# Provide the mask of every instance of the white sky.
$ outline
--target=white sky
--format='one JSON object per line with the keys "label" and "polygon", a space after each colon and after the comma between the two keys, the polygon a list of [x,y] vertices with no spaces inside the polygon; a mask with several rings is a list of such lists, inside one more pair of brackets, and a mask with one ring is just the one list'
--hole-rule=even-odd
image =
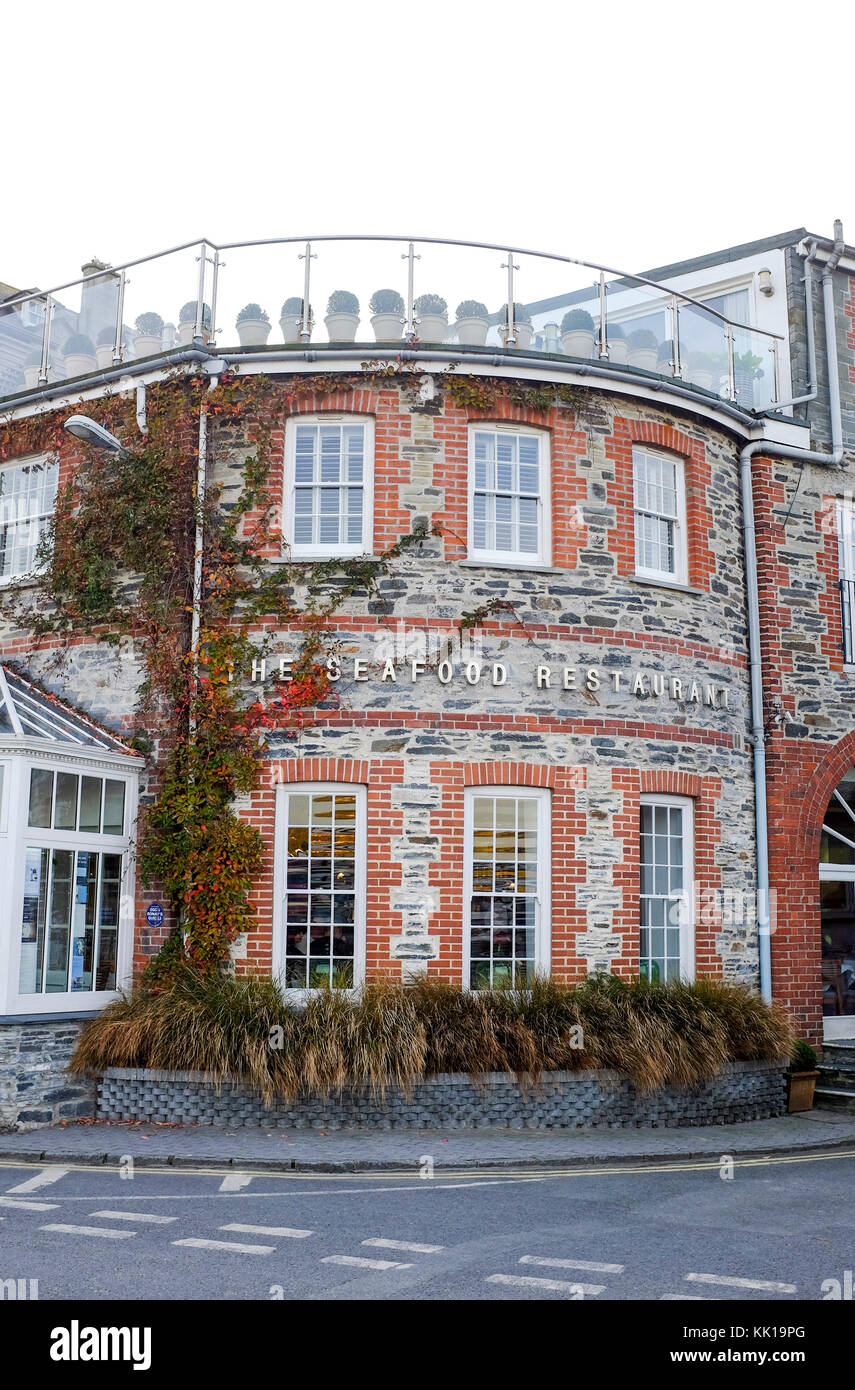
{"label": "white sky", "polygon": [[[73,277],[93,253],[114,264],[204,235],[216,241],[348,231],[441,235],[530,246],[638,270],[804,225],[826,235],[837,215],[855,242],[855,196],[848,145],[853,8],[839,0],[829,0],[809,25],[805,6],[786,0],[690,0],[580,4],[575,0],[414,0],[382,5],[330,0],[135,0],[45,0],[4,12],[1,93],[4,211],[0,225],[0,281],[45,287]],[[297,268],[285,293],[300,293]]]}

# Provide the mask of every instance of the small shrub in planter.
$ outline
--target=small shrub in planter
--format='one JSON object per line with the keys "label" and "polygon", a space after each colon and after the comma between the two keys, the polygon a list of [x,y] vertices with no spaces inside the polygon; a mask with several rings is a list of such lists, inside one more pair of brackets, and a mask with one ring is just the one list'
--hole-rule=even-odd
{"label": "small shrub in planter", "polygon": [[[533,333],[531,315],[524,305],[514,302],[514,325],[515,349],[523,349],[529,347]],[[503,310],[504,321],[500,327],[500,333],[503,343],[507,346],[508,332],[509,334],[507,304]]]}
{"label": "small shrub in planter", "polygon": [[608,351],[608,358],[611,363],[622,365],[627,361],[628,346],[625,331],[622,325],[618,323],[606,322],[606,332]]}
{"label": "small shrub in planter", "polygon": [[98,369],[107,369],[113,365],[113,352],[115,341],[115,328],[111,326],[104,326],[99,331],[96,337],[95,350]]}
{"label": "small shrub in planter", "polygon": [[414,300],[414,312],[418,321],[416,332],[421,340],[429,342],[442,342],[448,331],[447,312],[447,302],[440,296],[433,294],[423,294]]}
{"label": "small shrub in planter", "polygon": [[643,329],[637,329],[630,332],[627,337],[627,345],[628,349],[627,360],[630,365],[650,371],[655,371],[658,358],[658,341],[655,335],[651,330]]}
{"label": "small shrub in planter", "polygon": [[[197,300],[185,302],[179,313],[178,334],[178,343],[185,346],[192,342],[195,326],[197,307]],[[211,309],[207,304],[203,304],[201,329],[203,338],[207,339],[211,329]]]}
{"label": "small shrub in planter", "polygon": [[26,353],[22,366],[23,379],[25,386],[30,389],[38,388],[41,367],[42,352],[40,347],[34,347]]}
{"label": "small shrub in planter", "polygon": [[455,327],[458,340],[462,345],[480,346],[485,343],[489,325],[489,314],[486,306],[479,301],[471,300],[464,300],[457,306]]}
{"label": "small shrub in planter", "polygon": [[813,1109],[815,1087],[819,1072],[817,1068],[817,1054],[811,1046],[803,1040],[798,1040],[793,1047],[787,1076],[788,1096],[788,1113],[796,1113]]}
{"label": "small shrub in planter", "polygon": [[388,288],[375,291],[369,303],[373,327],[377,341],[397,340],[401,338],[404,315],[404,301],[397,291]]}
{"label": "small shrub in planter", "polygon": [[[288,297],[281,306],[280,325],[283,343],[295,343],[301,340],[303,308],[303,299],[299,297]],[[314,325],[312,306],[310,304],[308,315],[308,324],[310,336]]]}
{"label": "small shrub in planter", "polygon": [[84,375],[96,369],[96,363],[95,347],[90,338],[83,335],[72,335],[67,340],[63,347],[65,363],[65,377],[74,377]]}
{"label": "small shrub in planter", "polygon": [[329,298],[325,323],[330,341],[354,342],[359,324],[360,305],[356,295],[346,290],[340,290],[332,293]]}
{"label": "small shrub in planter", "polygon": [[256,302],[250,302],[238,312],[236,324],[241,346],[260,346],[266,344],[271,328],[269,317],[265,311]]}
{"label": "small shrub in planter", "polygon": [[156,313],[150,312],[139,315],[135,321],[134,349],[135,355],[139,358],[150,356],[160,352],[162,348],[163,321],[160,315]]}
{"label": "small shrub in planter", "polygon": [[568,311],[563,317],[561,326],[563,351],[568,355],[583,358],[590,358],[593,353],[595,337],[595,327],[593,318],[585,309],[576,308]]}

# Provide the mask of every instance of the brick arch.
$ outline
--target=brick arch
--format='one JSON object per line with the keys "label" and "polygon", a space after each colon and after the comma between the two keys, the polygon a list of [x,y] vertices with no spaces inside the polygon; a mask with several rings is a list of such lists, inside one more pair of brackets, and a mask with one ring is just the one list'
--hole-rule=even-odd
{"label": "brick arch", "polygon": [[630,420],[628,426],[628,436],[631,441],[637,443],[646,443],[681,454],[688,459],[694,455],[696,446],[694,441],[685,433],[676,429],[671,424],[646,420]]}
{"label": "brick arch", "polygon": [[651,770],[642,770],[640,776],[640,793],[655,793],[700,798],[703,790],[702,776],[672,769],[653,769]]}
{"label": "brick arch", "polygon": [[276,760],[271,758],[271,785],[283,783],[318,782],[368,784],[370,776],[370,766],[369,761],[327,757],[309,757],[304,758]]}
{"label": "brick arch", "polygon": [[847,771],[855,765],[855,731],[851,731],[835,744],[816,766],[806,795],[803,801],[799,827],[799,842],[804,848],[805,854],[816,852],[817,862],[822,819],[833,792]]}
{"label": "brick arch", "polygon": [[368,414],[376,413],[379,401],[378,393],[370,390],[350,389],[344,389],[331,393],[320,393],[294,397],[289,402],[289,415],[335,413]]}

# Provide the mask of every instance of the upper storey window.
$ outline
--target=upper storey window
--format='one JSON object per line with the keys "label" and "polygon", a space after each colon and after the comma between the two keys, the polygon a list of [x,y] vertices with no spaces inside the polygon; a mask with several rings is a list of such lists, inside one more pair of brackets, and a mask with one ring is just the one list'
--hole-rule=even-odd
{"label": "upper storey window", "polygon": [[27,575],[35,570],[39,542],[53,515],[56,499],[59,467],[55,460],[34,459],[0,467],[0,578],[9,579]]}
{"label": "upper storey window", "polygon": [[635,561],[637,573],[643,577],[687,583],[687,567],[684,466],[681,459],[672,456],[655,454],[641,448],[633,448],[633,470],[635,537]]}
{"label": "upper storey window", "polygon": [[469,517],[470,554],[473,559],[513,562],[521,564],[548,564],[550,559],[548,530],[549,462],[547,436],[534,431],[473,427],[470,432]]}
{"label": "upper storey window", "polygon": [[294,556],[317,557],[357,555],[371,551],[372,519],[373,421],[364,417],[319,417],[289,421],[287,431],[286,536]]}

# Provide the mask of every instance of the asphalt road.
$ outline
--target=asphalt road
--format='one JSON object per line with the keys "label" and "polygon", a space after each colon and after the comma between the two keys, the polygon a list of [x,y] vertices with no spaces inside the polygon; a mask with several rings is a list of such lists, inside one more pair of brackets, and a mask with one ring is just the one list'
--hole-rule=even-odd
{"label": "asphalt road", "polygon": [[845,1272],[855,1270],[855,1232],[851,1212],[855,1154],[746,1160],[735,1166],[733,1179],[722,1179],[718,1163],[699,1162],[571,1171],[469,1172],[421,1178],[416,1170],[391,1174],[251,1174],[138,1169],[130,1179],[110,1169],[0,1165],[0,1280],[38,1279],[38,1299],[255,1300],[611,1300],[744,1299],[747,1303],[826,1299],[823,1282],[836,1279],[845,1290]]}

